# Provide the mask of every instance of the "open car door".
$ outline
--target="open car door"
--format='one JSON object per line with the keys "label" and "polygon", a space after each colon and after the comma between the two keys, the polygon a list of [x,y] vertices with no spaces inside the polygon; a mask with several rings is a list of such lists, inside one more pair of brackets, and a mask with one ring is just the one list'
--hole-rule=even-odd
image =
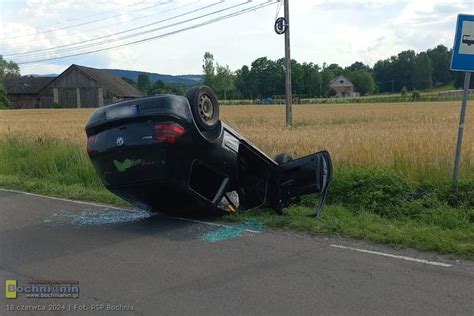
{"label": "open car door", "polygon": [[300,196],[313,193],[321,193],[320,201],[315,211],[317,218],[321,212],[325,202],[330,184],[332,180],[332,163],[330,155],[327,151],[322,151],[304,157],[281,164],[275,167],[272,172],[274,188],[276,190],[275,195],[278,199],[275,206],[280,209],[286,206],[293,200]]}

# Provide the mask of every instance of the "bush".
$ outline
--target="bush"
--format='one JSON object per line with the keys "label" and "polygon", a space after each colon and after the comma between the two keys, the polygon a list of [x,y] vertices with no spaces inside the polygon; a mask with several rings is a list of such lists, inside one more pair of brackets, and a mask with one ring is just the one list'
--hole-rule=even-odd
{"label": "bush", "polygon": [[1,84],[0,85],[0,109],[8,109],[10,105],[10,102],[6,94],[6,93]]}
{"label": "bush", "polygon": [[474,205],[474,180],[462,181],[457,191],[452,191],[450,182],[442,183],[422,183],[410,180],[405,176],[393,170],[377,168],[347,166],[336,169],[335,177],[329,198],[330,203],[338,203],[344,205],[358,213],[363,212],[370,212],[386,218],[397,219],[420,219],[433,212],[455,212],[458,219],[463,222],[467,216],[472,220]]}
{"label": "bush", "polygon": [[411,101],[416,101],[420,99],[421,95],[419,91],[418,90],[414,90],[412,93],[411,97]]}
{"label": "bush", "polygon": [[401,90],[401,96],[405,98],[407,96],[408,92],[407,88],[404,86]]}
{"label": "bush", "polygon": [[407,200],[412,198],[416,193],[416,188],[415,183],[396,173],[395,171],[363,167],[354,167],[341,167],[336,171],[335,180],[331,188],[331,199],[333,203],[341,203],[344,205],[350,205],[358,210],[363,210],[384,216],[394,218],[398,213],[397,209]]}

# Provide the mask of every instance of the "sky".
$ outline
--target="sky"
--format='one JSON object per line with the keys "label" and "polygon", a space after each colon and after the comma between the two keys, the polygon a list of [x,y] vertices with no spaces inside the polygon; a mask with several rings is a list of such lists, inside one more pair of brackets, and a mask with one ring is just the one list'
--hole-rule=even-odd
{"label": "sky", "polygon": [[[211,52],[218,63],[235,70],[259,57],[266,56],[272,59],[284,57],[284,36],[276,34],[273,29],[275,18],[283,14],[283,7],[275,3],[261,9],[218,22],[176,33],[176,31],[234,12],[263,3],[268,0],[225,0],[97,0],[0,0],[0,53],[4,58],[18,63],[74,54],[116,46],[115,48],[84,55],[20,65],[21,74],[41,74],[60,73],[73,63],[98,68],[113,68],[172,74],[202,74],[202,60],[205,52]],[[432,48],[439,44],[452,48],[457,13],[474,14],[474,0],[290,0],[291,57],[301,62],[311,62],[321,65],[335,63],[345,67],[358,60],[372,66],[378,60],[388,58],[403,50],[412,49],[417,52]],[[161,35],[171,33],[167,36],[133,45],[124,45],[130,42]],[[29,55],[13,55],[32,51]]]}

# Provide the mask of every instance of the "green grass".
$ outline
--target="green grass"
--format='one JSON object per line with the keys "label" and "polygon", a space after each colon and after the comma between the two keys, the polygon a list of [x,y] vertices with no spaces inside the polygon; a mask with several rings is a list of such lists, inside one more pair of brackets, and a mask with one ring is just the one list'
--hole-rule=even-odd
{"label": "green grass", "polygon": [[46,181],[39,179],[31,179],[26,177],[16,176],[0,175],[0,187],[2,188],[22,191],[45,195],[55,197],[78,200],[99,202],[121,206],[130,206],[129,204],[112,194],[104,188],[98,189],[83,186],[79,184],[67,185]]}
{"label": "green grass", "polygon": [[[316,234],[333,234],[384,243],[399,247],[411,247],[417,249],[457,255],[468,258],[474,259],[474,177],[466,177],[461,181],[457,191],[452,191],[445,172],[415,179],[398,171],[371,167],[342,166],[336,165],[334,182],[331,188],[328,203],[321,218],[317,219],[312,216],[317,200],[316,196],[305,197],[297,205],[286,208],[282,217],[269,210],[261,210],[224,217],[227,221],[239,221],[256,218],[270,227],[295,230]],[[25,139],[14,137],[8,137],[0,141],[0,187],[28,191],[53,196],[123,205],[127,204],[107,191],[97,177],[84,149],[80,146],[63,141],[49,138]]]}
{"label": "green grass", "polygon": [[21,190],[54,196],[75,199],[86,200],[125,205],[123,201],[106,190],[97,176],[84,149],[79,146],[55,139],[49,138],[37,138],[33,140],[27,140],[23,138],[8,137],[0,142],[0,187]]}
{"label": "green grass", "polygon": [[450,224],[460,223],[460,227],[444,227],[435,223],[431,224],[404,219],[390,219],[368,212],[353,212],[352,209],[339,204],[327,205],[320,219],[312,217],[313,209],[308,207],[294,206],[287,209],[284,216],[276,216],[271,210],[259,211],[254,211],[250,213],[243,213],[236,216],[227,216],[226,219],[230,221],[242,221],[252,218],[257,219],[269,227],[294,230],[314,234],[326,234],[342,236],[388,244],[397,248],[408,247],[426,251],[434,251],[446,254],[453,254],[470,259],[474,258],[474,231],[461,216],[454,216]]}

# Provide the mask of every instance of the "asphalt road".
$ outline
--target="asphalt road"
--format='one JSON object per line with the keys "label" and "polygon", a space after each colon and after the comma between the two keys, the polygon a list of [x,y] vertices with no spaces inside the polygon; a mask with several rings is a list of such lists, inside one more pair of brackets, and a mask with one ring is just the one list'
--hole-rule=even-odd
{"label": "asphalt road", "polygon": [[[433,254],[416,252],[411,250],[398,251],[390,248],[336,238],[316,237],[261,228],[257,223],[227,227],[214,222],[199,222],[161,216],[148,217],[145,213],[47,198],[0,190],[0,279],[2,283],[2,306],[0,314],[7,315],[26,309],[32,314],[44,314],[31,309],[59,309],[56,314],[71,312],[87,315],[98,309],[100,314],[106,314],[107,309],[122,309],[131,314],[260,314],[383,315],[392,314],[403,315],[474,314],[474,262],[450,259]],[[80,296],[75,299],[27,299],[25,293],[17,293],[18,299],[5,299],[4,280],[17,280],[19,286],[25,286],[31,279],[38,280],[79,280]]]}

